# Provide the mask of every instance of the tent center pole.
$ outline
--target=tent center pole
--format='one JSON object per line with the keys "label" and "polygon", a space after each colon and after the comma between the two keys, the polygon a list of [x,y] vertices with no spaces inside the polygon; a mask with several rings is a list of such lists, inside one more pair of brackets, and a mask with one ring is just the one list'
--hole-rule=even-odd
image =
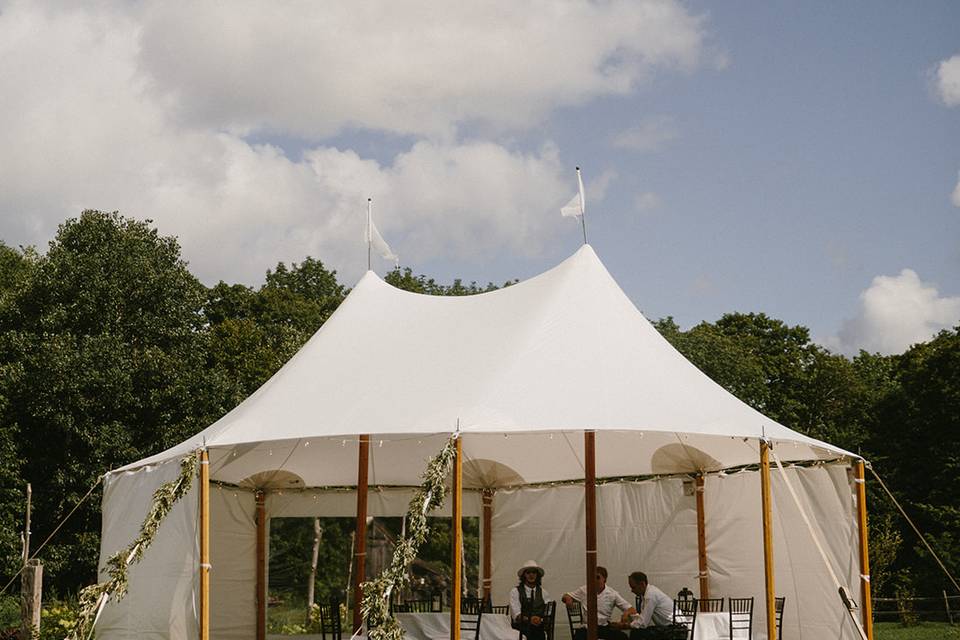
{"label": "tent center pole", "polygon": [[492,489],[484,489],[481,494],[482,498],[483,540],[483,563],[482,596],[485,600],[491,598],[492,584],[492,529],[493,503],[495,491]]}
{"label": "tent center pole", "polygon": [[359,435],[357,487],[357,501],[355,534],[353,590],[353,631],[360,629],[363,623],[362,610],[362,604],[363,596],[361,586],[365,579],[365,567],[366,545],[369,450],[369,434]]}
{"label": "tent center pole", "polygon": [[765,577],[765,593],[766,615],[767,637],[771,639],[776,638],[775,599],[774,569],[773,564],[772,524],[769,455],[770,444],[764,439],[760,439],[760,460],[763,538],[763,546]]}
{"label": "tent center pole", "polygon": [[460,615],[462,576],[462,562],[461,558],[462,538],[462,436],[458,436],[455,441],[455,455],[453,468],[452,491],[452,518],[451,522],[452,536],[452,562],[451,566],[452,574],[450,624],[450,636],[452,640],[460,640]]}
{"label": "tent center pole", "polygon": [[873,640],[872,607],[869,559],[865,477],[863,460],[858,460],[853,464],[857,501],[859,540],[859,551],[861,587],[862,620],[863,626],[869,640]]}
{"label": "tent center pole", "polygon": [[705,482],[704,475],[701,473],[696,476],[695,483],[695,489],[697,516],[698,546],[699,578],[699,588],[700,598],[704,599],[709,598],[709,584],[707,554],[705,532]]}
{"label": "tent center pole", "polygon": [[200,490],[200,624],[200,640],[209,640],[210,636],[210,527],[209,467],[209,458],[207,449],[202,449],[200,453],[200,468],[199,472]]}
{"label": "tent center pole", "polygon": [[256,634],[257,640],[264,640],[266,629],[266,535],[266,525],[265,492],[259,488],[255,493],[256,517],[256,600],[257,611],[256,620],[257,627]]}
{"label": "tent center pole", "polygon": [[598,640],[597,596],[597,581],[596,577],[597,565],[596,506],[595,431],[584,431],[585,490],[586,570],[586,609],[588,640]]}

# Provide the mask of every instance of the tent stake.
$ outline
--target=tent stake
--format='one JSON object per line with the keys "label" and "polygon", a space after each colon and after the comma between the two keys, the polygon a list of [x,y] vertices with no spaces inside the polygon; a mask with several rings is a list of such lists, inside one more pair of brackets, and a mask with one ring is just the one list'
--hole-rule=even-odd
{"label": "tent stake", "polygon": [[864,464],[863,460],[858,460],[853,464],[857,499],[859,539],[859,551],[861,582],[861,610],[863,626],[869,640],[873,640],[872,606],[869,561],[868,538]]}
{"label": "tent stake", "polygon": [[353,630],[360,629],[363,623],[362,614],[362,606],[363,596],[361,585],[365,579],[365,569],[367,513],[369,450],[369,435],[365,434],[359,436],[357,495],[354,562],[355,568],[353,579],[354,602],[353,615]]}
{"label": "tent stake", "polygon": [[461,524],[462,516],[462,436],[457,436],[455,443],[456,448],[453,468],[452,491],[452,518],[451,522],[452,536],[452,548],[453,556],[451,566],[452,574],[450,625],[450,636],[452,640],[460,640],[460,617],[462,569],[461,556],[462,534]]}
{"label": "tent stake", "polygon": [[697,516],[698,540],[699,582],[699,592],[702,599],[709,598],[709,585],[707,556],[705,536],[705,507],[704,502],[705,494],[705,476],[701,473],[696,476],[695,483],[695,489]]}
{"label": "tent stake", "polygon": [[588,640],[598,640],[597,596],[597,581],[596,577],[597,559],[596,512],[596,480],[595,457],[595,431],[584,431],[585,479],[584,483],[585,491],[586,569],[586,608]]}
{"label": "tent stake", "polygon": [[266,597],[267,593],[266,586],[266,527],[265,492],[259,488],[255,493],[256,515],[256,594],[257,616],[257,640],[264,640],[266,629],[266,610],[267,606]]}
{"label": "tent stake", "polygon": [[200,630],[200,640],[209,640],[210,636],[210,510],[209,485],[209,458],[207,449],[202,449],[200,455]]}
{"label": "tent stake", "polygon": [[766,595],[766,615],[767,637],[771,639],[776,638],[775,601],[775,592],[772,537],[771,493],[770,484],[769,443],[764,439],[760,439],[760,462],[762,505],[763,546]]}
{"label": "tent stake", "polygon": [[492,584],[492,526],[494,489],[483,489],[482,494],[483,538],[483,567],[482,590],[483,598],[487,599],[491,597]]}

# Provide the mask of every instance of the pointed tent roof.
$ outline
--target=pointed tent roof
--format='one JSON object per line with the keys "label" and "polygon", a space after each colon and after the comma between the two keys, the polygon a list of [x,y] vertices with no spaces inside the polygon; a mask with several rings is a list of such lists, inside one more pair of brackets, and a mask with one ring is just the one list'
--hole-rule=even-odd
{"label": "pointed tent roof", "polygon": [[[554,481],[583,477],[576,431],[597,430],[598,475],[609,476],[720,469],[757,462],[758,438],[789,445],[779,455],[786,460],[832,459],[852,454],[785,428],[739,400],[691,364],[657,332],[619,287],[588,244],[559,265],[527,281],[492,292],[464,297],[427,296],[398,290],[368,271],[333,315],[288,363],[246,400],[202,432],[166,452],[126,467],[130,468],[176,456],[202,445],[230,456],[212,467],[216,478],[237,482],[255,472],[279,466],[274,452],[309,485],[353,484],[356,464],[325,464],[329,472],[317,472],[316,454],[326,447],[337,458],[348,458],[341,450],[363,433],[391,443],[389,459],[382,455],[379,483],[417,484],[423,460],[439,447],[420,445],[460,430],[468,459],[474,459],[475,485]],[[505,447],[504,435],[514,440]]]}

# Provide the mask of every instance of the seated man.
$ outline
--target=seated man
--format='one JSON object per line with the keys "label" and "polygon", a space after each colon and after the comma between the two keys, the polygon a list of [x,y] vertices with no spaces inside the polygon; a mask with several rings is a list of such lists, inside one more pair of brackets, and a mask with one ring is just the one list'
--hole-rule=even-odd
{"label": "seated man", "polygon": [[520,582],[510,593],[509,598],[510,615],[513,628],[517,629],[530,640],[544,640],[545,636],[544,622],[543,618],[547,603],[551,601],[549,594],[542,587],[541,583],[545,572],[534,560],[525,563],[517,572]]}
{"label": "seated man", "polygon": [[643,638],[658,637],[656,628],[672,626],[674,601],[661,590],[653,585],[649,584],[645,573],[637,571],[628,575],[628,582],[632,592],[641,598],[641,608],[639,614],[631,616],[624,613],[623,620],[625,624],[629,619],[630,634],[630,640],[642,640]]}
{"label": "seated man", "polygon": [[[598,566],[596,570],[597,590],[597,610],[598,638],[605,640],[627,640],[627,635],[618,629],[619,625],[614,619],[614,625],[610,625],[613,615],[614,608],[618,608],[627,616],[636,613],[636,609],[617,592],[606,585],[608,573],[604,567]],[[586,584],[571,593],[566,593],[562,596],[562,600],[567,606],[571,606],[574,600],[579,601],[586,614],[586,607],[585,602],[587,593]],[[587,634],[587,628],[582,628],[575,631],[574,640],[586,640]]]}

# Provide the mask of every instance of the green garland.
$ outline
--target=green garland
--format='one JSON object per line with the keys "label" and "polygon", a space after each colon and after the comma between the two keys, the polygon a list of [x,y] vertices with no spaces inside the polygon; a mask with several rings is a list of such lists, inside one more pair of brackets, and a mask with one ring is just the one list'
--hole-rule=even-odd
{"label": "green garland", "polygon": [[455,437],[451,437],[440,452],[430,461],[423,475],[423,482],[409,503],[408,514],[408,533],[396,545],[391,564],[375,580],[364,582],[361,586],[363,592],[362,613],[367,623],[369,640],[403,640],[404,632],[398,621],[390,614],[389,604],[393,590],[399,591],[409,580],[408,571],[428,533],[427,514],[443,505],[446,491],[445,481],[450,472],[456,451]]}
{"label": "green garland", "polygon": [[181,471],[177,478],[160,486],[154,493],[151,507],[141,526],[140,534],[130,545],[111,556],[107,562],[108,580],[85,588],[80,591],[77,624],[68,636],[66,640],[86,640],[93,631],[93,626],[102,607],[110,596],[114,596],[118,601],[125,596],[128,586],[127,568],[141,559],[143,554],[153,541],[162,522],[174,506],[190,489],[198,468],[198,454],[192,453],[183,458],[180,463]]}

